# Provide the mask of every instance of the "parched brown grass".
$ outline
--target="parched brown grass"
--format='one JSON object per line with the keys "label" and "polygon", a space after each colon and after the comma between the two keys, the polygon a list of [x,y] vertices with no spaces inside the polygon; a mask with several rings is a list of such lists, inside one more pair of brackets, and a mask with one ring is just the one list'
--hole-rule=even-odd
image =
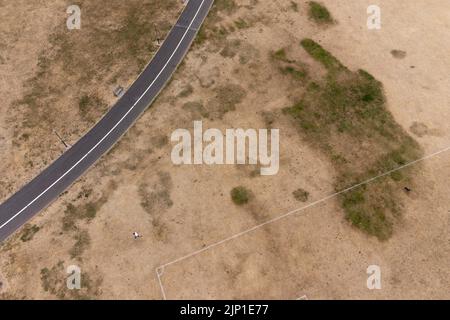
{"label": "parched brown grass", "polygon": [[[78,117],[78,135],[91,126],[107,111],[109,97],[105,97],[101,90],[93,89],[101,83],[105,86],[113,87],[126,79],[139,73],[158,48],[156,39],[163,39],[171,27],[171,22],[160,12],[169,12],[176,16],[179,4],[174,0],[160,2],[154,1],[111,1],[107,5],[94,1],[85,0],[78,2],[83,14],[82,26],[80,30],[68,31],[63,24],[50,36],[50,47],[39,55],[37,74],[26,82],[27,93],[15,104],[23,110],[25,117],[22,130],[29,132],[29,139],[32,144],[42,131],[48,131],[61,116],[66,113],[73,117]],[[59,105],[68,103],[74,106],[73,110],[62,110]]]}

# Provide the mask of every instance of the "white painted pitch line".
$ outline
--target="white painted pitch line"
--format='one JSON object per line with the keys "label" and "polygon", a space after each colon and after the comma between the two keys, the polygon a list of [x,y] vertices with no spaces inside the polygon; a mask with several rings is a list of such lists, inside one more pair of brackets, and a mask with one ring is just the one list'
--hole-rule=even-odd
{"label": "white painted pitch line", "polygon": [[325,202],[342,194],[346,193],[357,188],[370,183],[381,178],[389,175],[395,172],[406,168],[429,159],[436,156],[444,153],[450,151],[450,146],[446,148],[436,152],[424,157],[411,162],[392,170],[386,172],[382,174],[369,179],[345,189],[325,197],[319,200],[313,202],[303,207],[291,211],[278,217],[272,219],[236,234],[218,242],[214,243],[194,252],[162,265],[157,270],[163,270],[167,267],[197,255],[225,243],[235,239],[239,237],[252,232],[265,226],[283,219],[287,217],[300,212],[317,205]]}
{"label": "white painted pitch line", "polygon": [[39,199],[68,174],[75,168],[105,140],[120,124],[136,106],[159,78],[166,68],[181,45],[186,36],[188,32],[191,28],[200,11],[203,7],[205,0],[202,1],[196,13],[182,37],[180,41],[175,49],[169,58],[166,63],[156,77],[149,86],[134,104],[127,112],[101,140],[92,148],[76,163],[58,179],[40,194],[6,222],[0,226],[0,230],[3,228],[16,218],[24,211]]}
{"label": "white painted pitch line", "polygon": [[156,273],[160,288],[163,298],[163,300],[167,300],[165,292],[161,278],[164,272],[164,268],[162,267],[160,267],[156,269]]}

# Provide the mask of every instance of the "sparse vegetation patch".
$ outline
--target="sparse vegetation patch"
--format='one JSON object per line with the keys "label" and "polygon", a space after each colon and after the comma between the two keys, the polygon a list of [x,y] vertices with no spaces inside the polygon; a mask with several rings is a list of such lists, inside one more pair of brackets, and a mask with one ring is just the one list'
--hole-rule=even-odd
{"label": "sparse vegetation patch", "polygon": [[328,9],[322,4],[318,2],[314,1],[311,1],[307,4],[309,4],[309,17],[314,21],[319,24],[332,24],[334,21]]}
{"label": "sparse vegetation patch", "polygon": [[104,112],[107,108],[107,103],[101,98],[97,94],[93,94],[89,95],[85,94],[80,97],[78,105],[80,114],[83,119],[93,123],[97,120],[96,117],[100,112]]}
{"label": "sparse vegetation patch", "polygon": [[[311,39],[306,39],[301,42],[302,47],[321,65],[326,69],[327,73],[320,81],[310,79],[307,75],[298,78],[297,84],[305,84],[306,90],[299,90],[294,102],[290,107],[284,109],[284,113],[290,116],[305,139],[329,157],[338,172],[338,178],[335,185],[336,191],[340,191],[379,175],[391,171],[419,158],[423,154],[420,146],[398,125],[386,106],[386,101],[381,83],[364,70],[352,72],[344,66],[330,53]],[[408,169],[371,182],[370,184],[348,191],[340,197],[347,219],[356,227],[381,240],[387,239],[392,235],[395,222],[400,217],[402,206],[399,195],[404,186],[412,183]],[[289,59],[285,53],[279,51],[275,56],[278,65]],[[293,196],[304,199],[304,193],[300,191]],[[282,70],[282,74],[291,74]]]}
{"label": "sparse vegetation patch", "polygon": [[[106,112],[107,104],[99,93],[89,93],[94,83],[101,82],[105,85],[115,85],[119,78],[134,76],[140,72],[157,49],[156,40],[163,37],[171,29],[171,22],[161,12],[169,12],[176,16],[177,0],[155,1],[137,1],[133,0],[125,2],[114,0],[107,6],[97,1],[81,0],[77,3],[83,10],[83,28],[78,32],[67,32],[67,28],[60,25],[50,37],[50,46],[38,57],[38,69],[35,75],[26,82],[26,94],[16,102],[17,106],[23,108],[24,118],[21,131],[32,129],[34,133],[30,138],[29,145],[37,145],[41,135],[47,135],[56,124],[61,124],[61,119],[65,112],[78,108],[80,118],[75,120],[83,129],[87,129]],[[68,106],[67,111],[60,106]]]}
{"label": "sparse vegetation patch", "polygon": [[88,202],[84,205],[78,206],[72,203],[68,203],[66,207],[65,214],[62,220],[62,228],[65,232],[78,229],[78,224],[77,226],[78,221],[83,221],[83,220],[88,222],[92,220],[96,217],[97,212],[101,207],[107,200],[106,198],[102,198],[98,200],[93,202]]}
{"label": "sparse vegetation patch", "polygon": [[308,200],[309,196],[309,192],[308,192],[305,190],[300,188],[300,189],[295,190],[293,193],[294,198],[298,201],[305,202]]}
{"label": "sparse vegetation patch", "polygon": [[231,194],[232,201],[237,205],[239,205],[239,206],[247,204],[250,200],[251,196],[251,192],[246,188],[242,186],[240,186],[232,189]]}
{"label": "sparse vegetation patch", "polygon": [[27,242],[32,240],[35,235],[40,229],[40,227],[36,225],[34,225],[26,224],[24,228],[20,237],[21,241],[23,242]]}
{"label": "sparse vegetation patch", "polygon": [[211,103],[213,114],[221,118],[228,112],[236,110],[236,106],[241,103],[247,94],[244,88],[238,85],[234,84],[229,84],[225,85],[219,86],[214,89],[215,93],[215,98]]}
{"label": "sparse vegetation patch", "polygon": [[102,279],[100,277],[93,280],[87,272],[83,272],[81,275],[81,290],[69,290],[66,283],[67,279],[67,274],[65,268],[64,261],[59,261],[58,263],[50,268],[45,268],[41,269],[40,274],[41,284],[44,291],[52,295],[56,298],[62,300],[66,299],[81,300],[96,299],[101,293],[100,287],[102,283]]}

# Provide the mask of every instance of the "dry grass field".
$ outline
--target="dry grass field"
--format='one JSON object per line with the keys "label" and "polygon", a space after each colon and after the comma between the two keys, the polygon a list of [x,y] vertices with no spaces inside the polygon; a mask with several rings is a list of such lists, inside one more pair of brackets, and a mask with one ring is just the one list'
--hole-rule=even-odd
{"label": "dry grass field", "polygon": [[[449,41],[450,4],[446,0],[378,1],[382,11],[382,29],[369,31],[366,27],[368,0],[323,0],[318,4],[297,0],[218,0],[188,55],[167,88],[118,145],[54,203],[0,246],[0,299],[162,299],[163,291],[168,299],[296,299],[305,295],[310,299],[448,299],[450,282],[450,242],[449,153],[442,153],[331,198],[338,191],[449,147],[450,139]],[[113,1],[108,7],[93,0],[79,1],[82,12],[82,30],[68,31],[65,27],[67,2],[62,0],[29,2],[0,0],[0,89],[3,99],[0,105],[0,198],[1,202],[65,151],[55,131],[71,145],[88,130],[115,101],[112,92],[117,85],[129,86],[157,48],[157,39],[163,38],[183,7],[180,1],[145,0]],[[174,166],[171,161],[170,133],[179,128],[192,129],[194,120],[202,120],[204,128],[280,128],[280,172],[275,176],[259,176],[258,166],[234,165],[212,166]],[[82,290],[66,290],[66,267],[77,264],[82,270]],[[382,290],[367,290],[367,268],[371,265],[382,267]],[[138,231],[144,236],[135,242],[131,234]]]}

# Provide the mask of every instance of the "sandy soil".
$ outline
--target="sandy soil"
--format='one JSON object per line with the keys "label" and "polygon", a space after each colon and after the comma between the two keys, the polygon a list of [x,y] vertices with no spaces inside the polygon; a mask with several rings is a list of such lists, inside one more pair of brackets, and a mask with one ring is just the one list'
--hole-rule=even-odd
{"label": "sandy soil", "polygon": [[[283,47],[294,48],[305,36],[317,40],[351,69],[365,68],[384,84],[389,107],[398,123],[411,132],[429,154],[447,147],[450,135],[449,114],[448,43],[447,38],[450,7],[448,1],[382,1],[383,26],[378,32],[366,29],[366,11],[369,1],[324,1],[338,23],[332,27],[317,27],[306,15],[306,2],[298,1],[299,12],[293,10],[290,1],[240,0],[240,8],[218,22],[227,28],[241,18],[250,24],[230,34],[226,41],[195,45],[173,80],[158,100],[114,149],[56,202],[29,223],[40,228],[31,240],[23,242],[24,229],[0,247],[0,290],[5,298],[136,298],[161,299],[162,295],[155,269],[168,263],[160,280],[169,299],[253,298],[294,299],[305,295],[310,299],[449,298],[450,206],[447,182],[450,177],[449,153],[425,161],[415,172],[418,186],[410,195],[403,195],[406,205],[401,223],[388,242],[380,242],[349,226],[337,201],[332,199],[231,239],[235,235],[327,196],[333,192],[334,171],[326,158],[301,140],[296,130],[280,110],[290,102],[287,81],[270,62],[270,52]],[[201,120],[201,111],[188,107],[187,102],[201,102],[210,115],[202,121],[208,128],[266,128],[270,117],[272,126],[281,129],[281,162],[279,175],[268,177],[254,176],[255,166],[173,166],[170,159],[171,146],[167,137],[177,128],[192,128],[192,120]],[[45,6],[23,3],[22,9],[0,2],[10,20],[1,21],[9,46],[0,50],[2,74],[9,74],[7,81],[2,79],[1,93],[12,98],[0,106],[4,112],[13,109],[13,102],[24,94],[20,85],[32,76],[39,53],[48,45],[47,38],[58,23],[58,18],[35,21],[26,17],[39,7],[42,15],[52,17],[63,5],[58,2]],[[37,169],[62,150],[52,136],[42,143],[53,146],[52,153],[43,155],[33,170],[23,170],[22,155],[12,143],[16,125],[2,118],[1,145],[3,199],[33,175]],[[245,96],[233,112],[222,113],[216,89],[231,84],[245,90]],[[64,289],[66,267],[72,264],[80,266],[87,284],[79,296]],[[238,207],[230,200],[230,189],[242,184],[252,191],[254,198],[247,206]],[[382,272],[382,290],[369,291],[366,286],[368,265],[380,265]],[[19,38],[9,22],[19,15],[23,25],[37,32],[32,36]],[[291,193],[300,188],[311,194],[307,203],[297,202]],[[76,207],[75,229],[63,227],[73,217],[68,214],[69,203]],[[89,204],[97,208],[93,218],[82,218]],[[240,40],[237,52],[224,57],[223,50],[234,51],[233,40]],[[393,58],[391,50],[406,51],[404,59]],[[137,229],[144,237],[135,242],[130,234]],[[77,244],[81,233],[87,234],[88,240]],[[60,107],[69,110],[74,107],[68,102]],[[191,93],[181,95],[191,85]],[[22,115],[18,112],[14,115],[19,122]],[[52,276],[44,276],[46,267]]]}

